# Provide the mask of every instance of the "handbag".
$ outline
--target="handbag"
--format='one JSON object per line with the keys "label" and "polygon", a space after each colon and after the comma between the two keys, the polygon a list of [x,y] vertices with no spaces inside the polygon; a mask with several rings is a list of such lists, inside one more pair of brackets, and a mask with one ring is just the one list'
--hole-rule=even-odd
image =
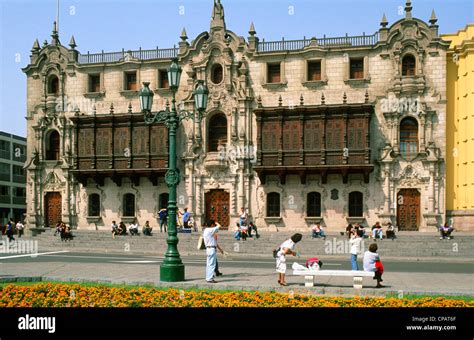
{"label": "handbag", "polygon": [[204,243],[204,238],[201,236],[200,235],[198,242],[197,249],[200,250],[206,249],[205,242]]}
{"label": "handbag", "polygon": [[376,272],[377,270],[380,274],[380,275],[384,273],[384,268],[382,262],[379,260],[375,262]]}

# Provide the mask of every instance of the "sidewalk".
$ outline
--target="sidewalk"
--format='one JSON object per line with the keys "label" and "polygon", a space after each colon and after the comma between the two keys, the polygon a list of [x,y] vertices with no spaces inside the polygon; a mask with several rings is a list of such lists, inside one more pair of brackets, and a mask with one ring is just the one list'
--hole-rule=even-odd
{"label": "sidewalk", "polygon": [[251,290],[323,295],[354,296],[384,296],[390,293],[398,295],[418,294],[447,295],[473,295],[474,287],[474,277],[470,274],[420,273],[387,273],[383,275],[385,288],[375,290],[375,281],[369,278],[364,278],[364,288],[360,290],[355,290],[352,285],[352,277],[319,277],[314,288],[304,288],[304,277],[291,276],[292,270],[287,271],[287,287],[282,287],[277,284],[277,275],[273,269],[235,267],[227,268],[223,265],[219,266],[224,275],[218,278],[218,284],[209,284],[204,281],[205,263],[186,264],[186,281],[177,283],[165,283],[159,281],[160,269],[158,263],[136,264],[116,264],[41,262],[34,263],[0,263],[0,282],[31,281],[40,281],[91,282],[136,285],[148,285],[164,287],[213,289],[224,290]]}

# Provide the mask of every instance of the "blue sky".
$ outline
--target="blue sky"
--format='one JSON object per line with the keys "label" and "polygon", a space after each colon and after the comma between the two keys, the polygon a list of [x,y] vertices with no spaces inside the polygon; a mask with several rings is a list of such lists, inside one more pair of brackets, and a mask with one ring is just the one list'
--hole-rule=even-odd
{"label": "blue sky", "polygon": [[[68,45],[71,35],[75,36],[80,53],[107,51],[118,51],[122,49],[151,49],[157,47],[166,48],[178,43],[182,28],[186,27],[188,37],[191,41],[200,33],[209,29],[213,0],[60,0],[60,39],[63,45]],[[350,35],[371,34],[378,30],[381,17],[385,12],[390,25],[402,17],[405,0],[223,0],[227,29],[247,38],[250,22],[254,22],[258,37],[265,40],[296,39],[314,36],[340,36],[346,33]],[[26,78],[20,69],[28,64],[31,47],[37,37],[41,43],[47,38],[49,42],[53,22],[56,16],[56,0],[0,0],[0,130],[26,137]],[[413,16],[428,21],[433,7],[437,14],[440,33],[452,33],[464,27],[468,23],[474,23],[474,2],[470,0],[412,0]]]}

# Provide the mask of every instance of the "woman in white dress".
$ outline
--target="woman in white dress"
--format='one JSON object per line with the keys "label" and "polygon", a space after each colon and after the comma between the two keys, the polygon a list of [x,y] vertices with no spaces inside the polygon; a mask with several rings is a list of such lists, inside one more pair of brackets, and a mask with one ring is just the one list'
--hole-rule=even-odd
{"label": "woman in white dress", "polygon": [[298,233],[292,235],[291,238],[282,243],[276,255],[276,270],[279,274],[278,283],[283,286],[287,286],[285,281],[286,267],[286,255],[291,255],[295,256],[298,254],[294,250],[295,246],[302,238],[302,234]]}

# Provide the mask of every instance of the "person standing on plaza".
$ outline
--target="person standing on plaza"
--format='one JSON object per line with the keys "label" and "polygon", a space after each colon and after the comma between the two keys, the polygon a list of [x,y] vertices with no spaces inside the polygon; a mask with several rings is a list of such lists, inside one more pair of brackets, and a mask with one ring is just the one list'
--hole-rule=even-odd
{"label": "person standing on plaza", "polygon": [[302,234],[298,233],[293,235],[287,240],[281,244],[276,255],[276,270],[279,274],[278,283],[282,286],[287,286],[285,281],[286,267],[286,255],[291,255],[295,256],[298,254],[294,250],[295,246],[302,238]]}
{"label": "person standing on plaza", "polygon": [[24,227],[23,222],[22,224],[20,220],[19,219],[16,225],[16,229],[18,230],[18,237],[21,238],[21,237],[24,233]]}
{"label": "person standing on plaza", "polygon": [[349,242],[350,243],[351,261],[351,266],[352,270],[359,270],[358,266],[357,259],[358,254],[360,254],[362,238],[362,231],[360,230],[354,230],[351,238]]}
{"label": "person standing on plaza", "polygon": [[6,234],[8,238],[9,241],[13,241],[15,240],[13,236],[14,232],[14,223],[12,219],[10,217],[8,224],[7,222]]}
{"label": "person standing on plaza", "polygon": [[188,208],[184,208],[184,212],[182,217],[183,225],[184,228],[188,228],[189,227],[188,224],[191,217],[191,215],[188,211]]}
{"label": "person standing on plaza", "polygon": [[168,215],[167,210],[166,208],[162,208],[159,212],[160,228],[160,232],[163,232],[163,225],[164,227],[164,231],[167,232],[167,219]]}
{"label": "person standing on plaza", "polygon": [[[217,255],[217,240],[215,236],[219,232],[220,224],[215,222],[214,220],[210,220],[206,225],[203,234],[204,243],[206,247],[206,253],[207,257],[206,266],[206,281],[209,283],[215,283],[218,282],[214,280],[214,276],[216,267]],[[219,250],[223,253],[222,249]]]}

